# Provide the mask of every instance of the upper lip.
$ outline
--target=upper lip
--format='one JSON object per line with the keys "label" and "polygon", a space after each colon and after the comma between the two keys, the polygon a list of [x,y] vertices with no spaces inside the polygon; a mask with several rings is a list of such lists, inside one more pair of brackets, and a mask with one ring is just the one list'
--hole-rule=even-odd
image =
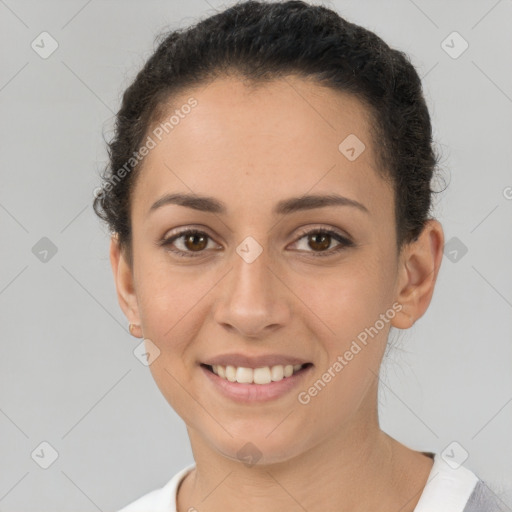
{"label": "upper lip", "polygon": [[252,368],[259,368],[267,366],[284,365],[290,365],[305,364],[309,361],[291,355],[277,354],[268,354],[256,356],[249,356],[235,353],[218,355],[203,361],[203,364],[212,366],[216,365]]}

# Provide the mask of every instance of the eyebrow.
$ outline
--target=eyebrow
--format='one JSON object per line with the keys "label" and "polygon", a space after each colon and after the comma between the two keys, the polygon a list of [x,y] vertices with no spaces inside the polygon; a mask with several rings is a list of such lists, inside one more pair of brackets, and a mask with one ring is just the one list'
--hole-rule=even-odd
{"label": "eyebrow", "polygon": [[[329,194],[327,195],[307,195],[299,197],[295,197],[279,201],[275,206],[272,212],[275,215],[284,215],[296,212],[331,206],[347,206],[354,207],[364,212],[369,214],[368,209],[361,203],[355,200],[336,194]],[[178,205],[208,213],[221,214],[225,214],[227,210],[226,204],[215,198],[207,196],[200,196],[193,194],[174,193],[165,195],[156,201],[150,208],[148,214],[166,205],[173,204]]]}

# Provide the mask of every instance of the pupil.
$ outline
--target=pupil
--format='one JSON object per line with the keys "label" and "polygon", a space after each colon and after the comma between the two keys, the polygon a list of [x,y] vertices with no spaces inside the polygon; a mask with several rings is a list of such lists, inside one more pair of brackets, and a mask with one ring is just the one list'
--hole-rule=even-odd
{"label": "pupil", "polygon": [[314,241],[313,243],[317,245],[316,249],[326,249],[329,247],[330,243],[329,241],[330,235],[326,234],[317,234],[312,236],[315,241],[320,236],[323,240],[323,244],[322,242],[318,243],[319,242]]}
{"label": "pupil", "polygon": [[199,250],[205,247],[205,237],[201,235],[194,234],[190,235],[189,235],[187,239],[187,248],[193,250],[195,249],[189,245],[195,245],[194,244],[194,240],[198,238],[198,239],[202,240],[202,244]]}

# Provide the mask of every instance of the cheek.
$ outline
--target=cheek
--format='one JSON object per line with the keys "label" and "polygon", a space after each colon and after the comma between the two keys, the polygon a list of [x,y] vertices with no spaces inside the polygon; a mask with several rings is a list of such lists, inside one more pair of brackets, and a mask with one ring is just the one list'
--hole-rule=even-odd
{"label": "cheek", "polygon": [[[321,381],[318,385],[323,395],[318,401],[326,406],[333,401],[343,410],[350,410],[357,405],[359,398],[374,377],[371,371],[378,373],[390,328],[392,300],[384,272],[380,270],[376,273],[377,266],[369,264],[368,259],[360,264],[351,264],[349,268],[332,268],[330,276],[301,277],[301,297],[306,307],[302,320],[317,337],[316,343],[320,344],[324,353],[321,367],[317,368],[315,379],[319,377]],[[324,391],[323,384],[328,390]]]}
{"label": "cheek", "polygon": [[197,317],[201,303],[214,286],[216,281],[211,273],[204,272],[197,267],[180,268],[172,265],[163,258],[153,257],[146,260],[140,258],[137,279],[137,298],[145,335],[152,337],[168,350],[179,351],[180,345],[175,342],[183,339],[190,338],[194,333],[190,331],[191,325],[199,327],[198,321],[190,321]]}
{"label": "cheek", "polygon": [[295,280],[291,287],[298,295],[308,317],[315,317],[322,329],[320,336],[340,342],[346,341],[358,335],[364,328],[374,324],[380,314],[385,312],[390,306],[387,285],[382,277],[386,273],[381,271],[377,272],[373,271],[375,267],[366,259],[359,262],[354,260],[329,269],[324,269],[320,272],[298,273],[291,278]]}

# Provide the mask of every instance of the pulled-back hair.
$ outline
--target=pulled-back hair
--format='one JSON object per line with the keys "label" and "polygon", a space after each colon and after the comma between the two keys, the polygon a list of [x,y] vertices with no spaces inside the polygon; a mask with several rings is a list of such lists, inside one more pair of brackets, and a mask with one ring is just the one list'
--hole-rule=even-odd
{"label": "pulled-back hair", "polygon": [[[433,147],[431,123],[419,76],[406,54],[390,47],[373,32],[345,20],[334,11],[323,6],[314,6],[298,0],[268,3],[253,1],[241,2],[188,28],[175,30],[165,34],[154,52],[123,95],[122,104],[117,114],[114,137],[108,144],[109,162],[102,175],[103,183],[94,200],[94,210],[108,225],[112,233],[116,233],[131,262],[131,226],[130,215],[131,193],[142,163],[133,157],[147,136],[149,128],[167,111],[174,95],[226,75],[236,74],[249,82],[257,83],[292,75],[296,75],[339,91],[352,94],[364,104],[372,120],[371,133],[380,175],[393,185],[397,249],[417,238],[429,217],[432,201],[431,183],[438,159]],[[123,180],[119,180],[119,169],[124,169]]]}

